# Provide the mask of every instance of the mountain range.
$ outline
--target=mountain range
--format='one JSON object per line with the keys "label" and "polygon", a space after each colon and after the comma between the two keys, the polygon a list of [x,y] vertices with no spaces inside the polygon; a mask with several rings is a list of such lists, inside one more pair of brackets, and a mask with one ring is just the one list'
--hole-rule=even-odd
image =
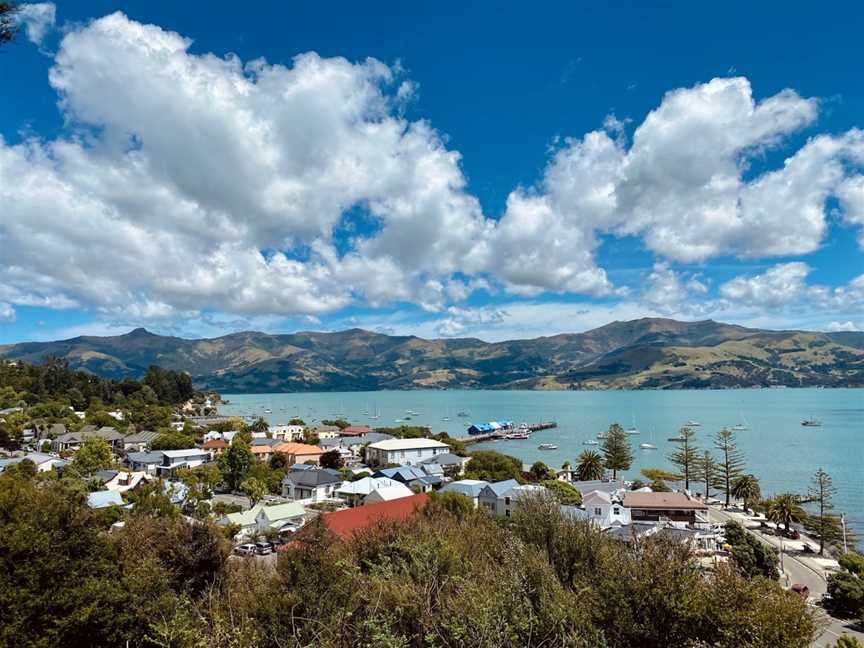
{"label": "mountain range", "polygon": [[140,377],[151,364],[190,373],[197,387],[228,392],[261,392],[465,388],[506,389],[625,389],[716,388],[790,386],[864,387],[864,333],[842,332],[771,331],[709,321],[684,322],[667,319],[647,318],[613,323],[585,332],[491,343],[472,338],[423,339],[415,336],[394,336],[358,329],[335,332],[301,332],[290,334],[241,332],[210,339],[189,339],[157,335],[140,328],[123,335],[106,337],[84,336],[53,342],[30,342],[0,346],[0,358],[38,363],[48,355],[66,359],[70,365],[107,378]]}

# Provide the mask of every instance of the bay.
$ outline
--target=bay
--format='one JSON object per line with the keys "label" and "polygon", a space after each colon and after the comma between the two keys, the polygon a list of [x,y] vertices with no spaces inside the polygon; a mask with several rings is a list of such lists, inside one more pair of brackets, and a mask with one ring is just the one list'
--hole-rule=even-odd
{"label": "bay", "polygon": [[[676,444],[669,441],[688,420],[695,420],[699,448],[712,448],[712,435],[722,427],[745,423],[748,429],[736,432],[737,441],[746,458],[746,471],[759,476],[764,496],[785,492],[805,493],[813,473],[821,467],[831,475],[838,492],[834,500],[838,511],[846,513],[851,527],[864,534],[864,389],[755,389],[751,390],[644,391],[503,391],[453,390],[251,394],[224,394],[229,403],[220,407],[220,413],[233,416],[262,416],[271,424],[285,423],[295,415],[310,424],[342,416],[353,423],[375,426],[421,425],[456,436],[465,436],[469,423],[501,420],[520,422],[557,421],[558,428],[534,433],[529,441],[503,440],[475,445],[472,449],[492,449],[520,458],[525,464],[540,460],[556,469],[589,447],[582,444],[616,421],[626,428],[634,424],[642,433],[630,437],[636,459],[625,477],[636,478],[643,467],[670,468],[667,456]],[[822,427],[803,427],[801,421],[811,416],[822,421]],[[558,450],[538,450],[539,443],[557,444]],[[640,450],[639,443],[652,442],[658,450]],[[469,413],[470,417],[458,417],[459,412]],[[378,411],[379,419],[370,418]]]}

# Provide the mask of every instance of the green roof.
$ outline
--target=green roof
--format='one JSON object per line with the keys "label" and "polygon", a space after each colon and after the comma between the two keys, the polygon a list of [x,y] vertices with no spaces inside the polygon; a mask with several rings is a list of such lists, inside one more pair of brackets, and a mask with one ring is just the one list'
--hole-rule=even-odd
{"label": "green roof", "polygon": [[302,516],[305,512],[303,505],[295,502],[269,506],[258,504],[246,511],[227,514],[225,517],[229,523],[238,525],[245,527],[254,524],[256,519],[261,511],[264,511],[271,525],[275,522],[291,518]]}

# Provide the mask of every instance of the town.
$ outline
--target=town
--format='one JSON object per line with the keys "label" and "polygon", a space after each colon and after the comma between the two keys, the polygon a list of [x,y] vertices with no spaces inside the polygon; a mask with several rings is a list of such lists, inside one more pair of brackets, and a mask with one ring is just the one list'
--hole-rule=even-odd
{"label": "town", "polygon": [[[826,615],[861,615],[856,598],[860,587],[862,558],[848,549],[854,540],[831,510],[831,477],[819,470],[816,475],[818,517],[804,512],[805,500],[785,493],[763,501],[757,477],[746,473],[731,430],[720,430],[713,445],[721,451],[717,460],[696,450],[693,429],[683,427],[672,460],[679,472],[647,468],[635,480],[620,477],[633,461],[628,436],[620,425],[611,424],[598,450],[586,450],[557,469],[538,462],[526,466],[513,457],[489,450],[467,451],[473,434],[522,435],[552,426],[493,422],[472,424],[463,440],[420,427],[373,428],[338,419],[310,425],[299,419],[270,424],[262,418],[247,420],[219,415],[219,394],[193,393],[187,377],[151,367],[141,384],[129,380],[116,386],[51,363],[44,369],[7,361],[1,365],[0,472],[7,478],[28,479],[47,488],[53,483],[75,484],[109,535],[119,533],[141,516],[177,516],[191,524],[215,524],[231,546],[231,560],[250,560],[261,569],[273,568],[279,555],[291,556],[323,530],[348,543],[388,524],[404,524],[430,507],[442,508],[460,517],[481,515],[505,527],[544,509],[569,524],[585,525],[600,536],[630,551],[654,540],[675,544],[701,573],[709,575],[730,567],[747,578],[768,578],[810,606],[818,627],[842,629],[846,623]],[[34,394],[16,390],[25,384],[42,388],[47,378],[64,386],[66,396],[35,403]],[[107,396],[113,403],[91,398],[87,409],[75,410],[74,403],[86,400],[76,382]],[[160,394],[175,405],[156,404]],[[149,394],[150,405],[137,398]]]}

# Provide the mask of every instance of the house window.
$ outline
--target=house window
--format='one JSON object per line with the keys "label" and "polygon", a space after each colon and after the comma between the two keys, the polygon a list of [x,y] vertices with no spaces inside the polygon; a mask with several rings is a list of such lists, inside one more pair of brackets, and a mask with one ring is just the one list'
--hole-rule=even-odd
{"label": "house window", "polygon": [[510,509],[506,509],[505,512],[505,517],[510,517],[511,513]]}
{"label": "house window", "polygon": [[509,497],[505,497],[505,505],[509,506],[511,502],[511,498],[508,496]]}
{"label": "house window", "polygon": [[614,515],[618,515],[620,514],[620,510],[618,507],[614,507],[613,509],[613,513]]}
{"label": "house window", "polygon": [[602,515],[602,509],[598,507],[595,507],[594,510],[594,515],[598,516]]}

